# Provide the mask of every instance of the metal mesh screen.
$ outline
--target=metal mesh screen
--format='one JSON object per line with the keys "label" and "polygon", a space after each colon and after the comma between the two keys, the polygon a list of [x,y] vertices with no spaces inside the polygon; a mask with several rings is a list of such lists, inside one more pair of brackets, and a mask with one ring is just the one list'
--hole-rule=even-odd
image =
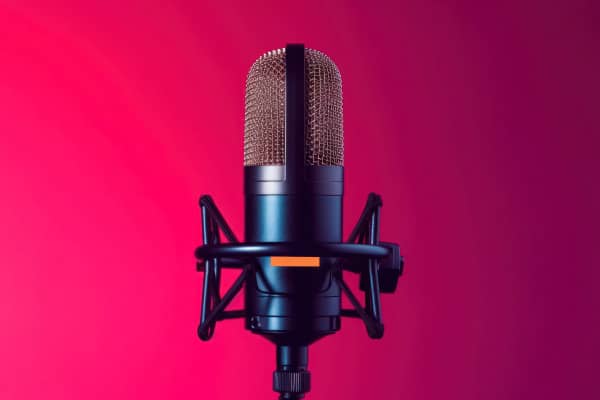
{"label": "metal mesh screen", "polygon": [[[251,67],[246,82],[244,150],[244,166],[277,165],[284,165],[285,158],[285,48],[264,53]],[[331,59],[321,52],[305,48],[305,141],[305,164],[311,166],[343,166],[343,118],[341,76],[338,69]]]}

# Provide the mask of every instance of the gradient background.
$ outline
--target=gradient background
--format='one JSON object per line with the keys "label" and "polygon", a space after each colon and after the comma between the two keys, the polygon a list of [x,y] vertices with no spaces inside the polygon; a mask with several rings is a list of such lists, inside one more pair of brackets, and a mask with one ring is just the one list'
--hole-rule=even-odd
{"label": "gradient background", "polygon": [[375,1],[330,3],[325,1],[262,4],[186,1],[21,2],[2,2],[0,6],[0,332],[0,399],[273,399],[270,374],[275,367],[273,346],[243,329],[241,320],[220,323],[210,344],[197,339],[202,274],[195,272],[193,250],[200,242],[199,194],[210,193],[239,235],[243,232],[242,156],[244,79],[252,62],[265,51],[298,41],[328,53],[339,66],[344,80],[346,165],[345,232],[353,225],[370,190],[383,194],[382,240],[399,241],[408,264],[397,293],[383,298],[386,337],[371,342],[359,321],[345,320],[342,332],[311,346],[310,367],[314,377],[310,399],[599,399],[600,316],[598,243],[599,201],[600,12],[593,2],[501,2],[491,5],[431,1],[386,5]]}

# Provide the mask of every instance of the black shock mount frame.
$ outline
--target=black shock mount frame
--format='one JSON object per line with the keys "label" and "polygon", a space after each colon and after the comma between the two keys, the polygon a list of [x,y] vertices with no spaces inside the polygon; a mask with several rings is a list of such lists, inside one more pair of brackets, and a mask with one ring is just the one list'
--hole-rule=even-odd
{"label": "black shock mount frame", "polygon": [[[335,258],[333,277],[354,308],[341,310],[341,316],[361,319],[364,323],[369,337],[377,339],[383,336],[384,328],[382,320],[380,294],[381,262],[392,255],[393,248],[379,241],[381,197],[371,192],[360,216],[346,242],[342,243],[315,243],[311,244],[277,243],[240,243],[209,195],[201,196],[199,203],[202,217],[202,245],[195,250],[197,261],[197,270],[204,272],[201,312],[198,333],[199,338],[204,341],[209,340],[214,333],[217,321],[245,317],[245,310],[225,310],[242,288],[249,273],[253,271],[257,264],[256,257],[267,256],[310,256]],[[361,289],[365,291],[365,306],[363,306],[343,279],[342,271],[359,273],[361,277]],[[227,291],[221,297],[220,285],[222,268],[240,269],[241,273]],[[398,258],[396,281],[402,270],[402,257]],[[221,243],[221,234],[227,239],[228,243]]]}

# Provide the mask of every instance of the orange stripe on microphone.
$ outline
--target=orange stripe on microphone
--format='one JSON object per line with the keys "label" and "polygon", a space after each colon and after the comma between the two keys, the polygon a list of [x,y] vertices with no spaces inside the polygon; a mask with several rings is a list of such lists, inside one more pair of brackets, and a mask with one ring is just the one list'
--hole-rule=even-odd
{"label": "orange stripe on microphone", "polygon": [[277,267],[320,267],[320,257],[298,257],[276,256],[271,256],[271,265]]}

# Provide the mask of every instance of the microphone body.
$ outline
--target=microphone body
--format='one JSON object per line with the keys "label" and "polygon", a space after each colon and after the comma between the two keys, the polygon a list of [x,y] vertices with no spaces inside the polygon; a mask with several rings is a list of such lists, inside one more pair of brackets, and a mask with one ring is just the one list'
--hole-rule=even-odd
{"label": "microphone body", "polygon": [[[312,243],[342,241],[342,216],[343,170],[340,154],[343,150],[341,112],[331,116],[323,116],[322,110],[314,110],[318,99],[320,108],[325,104],[334,109],[341,100],[341,81],[338,85],[335,64],[321,53],[305,49],[303,45],[288,45],[284,52],[271,52],[259,59],[251,69],[247,81],[245,152],[250,155],[248,162],[244,169],[245,211],[245,241],[260,243],[287,243],[296,246]],[[287,260],[297,265],[274,267],[272,257],[260,257],[256,268],[246,283],[246,327],[255,333],[261,334],[279,346],[306,346],[321,337],[339,329],[340,309],[340,289],[331,276],[332,258],[320,258],[311,266],[299,259]],[[339,140],[327,142],[323,140],[332,137],[330,132],[309,122],[317,120],[329,126]],[[265,112],[274,98],[260,95],[264,90],[279,97],[270,113]],[[325,86],[331,89],[328,93],[322,93]],[[324,142],[321,146],[314,144]]]}
{"label": "microphone body", "polygon": [[[308,345],[324,335],[338,331],[340,324],[340,288],[332,279],[333,257],[319,257],[317,266],[304,266],[299,258],[295,266],[272,266],[271,257],[259,257],[257,267],[246,282],[246,327],[255,333],[261,334],[278,345]],[[304,190],[294,193],[280,193],[286,184],[285,180],[255,180],[269,178],[268,173],[281,167],[246,167],[245,222],[245,241],[253,243],[286,243],[297,247],[318,242],[342,242],[342,192],[332,194],[331,187],[328,193],[319,193],[319,189],[330,184],[335,187],[341,186],[343,167],[314,167],[311,178],[303,182]],[[270,178],[274,179],[282,174],[273,173]]]}

